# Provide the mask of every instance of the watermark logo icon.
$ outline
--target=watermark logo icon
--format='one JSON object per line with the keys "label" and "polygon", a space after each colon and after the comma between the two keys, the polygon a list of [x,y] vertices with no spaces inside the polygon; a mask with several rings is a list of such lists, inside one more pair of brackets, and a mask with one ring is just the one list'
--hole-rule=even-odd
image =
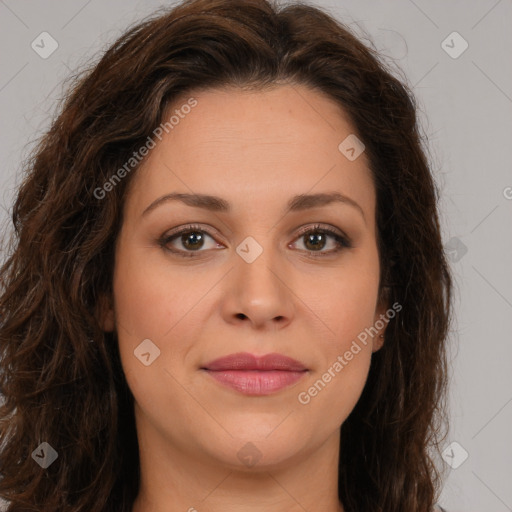
{"label": "watermark logo icon", "polygon": [[453,469],[457,469],[459,467],[465,462],[469,455],[468,452],[457,442],[455,441],[451,443],[443,450],[442,455],[443,460]]}
{"label": "watermark logo icon", "polygon": [[453,59],[457,59],[466,51],[469,46],[468,42],[464,39],[460,33],[453,31],[442,41],[441,46],[444,51]]}
{"label": "watermark logo icon", "polygon": [[151,365],[160,355],[160,349],[150,339],[146,339],[138,345],[134,351],[134,355],[146,366]]}
{"label": "watermark logo icon", "polygon": [[43,59],[49,58],[57,49],[59,45],[57,41],[47,32],[43,31],[32,41],[31,46],[34,51]]}
{"label": "watermark logo icon", "polygon": [[248,236],[237,246],[236,251],[247,263],[251,263],[255,261],[262,253],[263,249],[259,243],[252,237]]}
{"label": "watermark logo icon", "polygon": [[354,134],[350,134],[339,144],[338,148],[341,153],[350,161],[354,161],[365,151],[365,146],[363,142]]}
{"label": "watermark logo icon", "polygon": [[249,467],[253,467],[261,459],[262,455],[261,451],[251,442],[247,442],[238,452],[237,455],[240,461],[244,464]]}
{"label": "watermark logo icon", "polygon": [[461,260],[464,255],[468,252],[468,248],[460,239],[456,237],[452,237],[445,245],[445,249],[448,257],[450,261],[455,262],[455,263]]}
{"label": "watermark logo icon", "polygon": [[31,455],[34,460],[44,469],[48,468],[58,457],[57,451],[47,442],[43,442],[33,451]]}

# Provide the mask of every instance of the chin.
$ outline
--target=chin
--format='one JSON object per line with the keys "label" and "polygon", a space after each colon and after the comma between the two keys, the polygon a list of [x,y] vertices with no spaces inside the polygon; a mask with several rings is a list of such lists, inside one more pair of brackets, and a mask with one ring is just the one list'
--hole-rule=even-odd
{"label": "chin", "polygon": [[252,471],[277,469],[288,465],[297,457],[304,453],[306,447],[307,439],[297,424],[289,423],[294,427],[292,431],[278,424],[283,421],[282,417],[269,428],[268,421],[258,420],[224,426],[232,436],[224,432],[221,439],[209,439],[210,444],[206,448],[212,456],[232,470],[245,470]]}

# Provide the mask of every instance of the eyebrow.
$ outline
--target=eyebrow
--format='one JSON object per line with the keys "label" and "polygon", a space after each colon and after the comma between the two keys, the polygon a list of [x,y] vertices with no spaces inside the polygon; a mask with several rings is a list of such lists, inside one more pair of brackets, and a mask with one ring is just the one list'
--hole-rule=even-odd
{"label": "eyebrow", "polygon": [[[162,204],[172,201],[179,201],[189,206],[216,212],[231,212],[231,206],[229,202],[222,198],[216,196],[201,194],[177,193],[170,193],[160,197],[154,201],[143,211],[142,216],[146,215]],[[366,222],[364,212],[359,204],[352,199],[338,192],[329,192],[331,193],[303,194],[294,196],[288,201],[287,206],[286,213],[306,210],[312,208],[326,206],[335,202],[348,205],[358,209]]]}

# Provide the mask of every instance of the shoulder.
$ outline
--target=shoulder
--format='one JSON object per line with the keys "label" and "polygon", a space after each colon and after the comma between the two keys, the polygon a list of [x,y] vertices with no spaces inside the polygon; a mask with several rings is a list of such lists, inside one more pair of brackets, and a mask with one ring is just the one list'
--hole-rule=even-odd
{"label": "shoulder", "polygon": [[447,512],[446,510],[439,505],[437,504],[435,504],[432,510],[432,512]]}

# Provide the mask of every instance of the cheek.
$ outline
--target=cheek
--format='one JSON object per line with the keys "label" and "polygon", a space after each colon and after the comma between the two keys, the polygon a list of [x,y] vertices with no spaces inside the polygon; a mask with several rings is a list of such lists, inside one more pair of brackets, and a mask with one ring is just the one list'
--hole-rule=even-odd
{"label": "cheek", "polygon": [[376,246],[368,244],[363,251],[346,258],[343,266],[336,270],[336,279],[333,272],[317,280],[314,295],[310,291],[308,296],[312,302],[308,303],[325,328],[321,331],[326,335],[318,336],[316,343],[316,349],[320,355],[319,362],[306,385],[297,390],[298,411],[303,411],[305,421],[315,422],[318,417],[323,418],[323,428],[328,431],[338,428],[346,419],[358,401],[366,383],[372,356],[372,327],[374,323],[379,281],[379,271],[378,254]]}
{"label": "cheek", "polygon": [[[184,364],[193,345],[192,340],[199,339],[204,319],[200,318],[202,301],[207,290],[213,287],[218,280],[218,275],[200,273],[185,267],[173,266],[156,251],[147,251],[143,248],[134,248],[124,251],[120,246],[114,274],[114,294],[119,348],[123,369],[129,386],[137,402],[150,408],[152,403],[169,404],[183,399],[180,382],[184,382]],[[136,354],[147,353],[139,348],[144,341],[149,348],[151,363],[146,367]],[[159,356],[153,359],[152,349]],[[149,338],[156,348],[146,342]]]}
{"label": "cheek", "polygon": [[332,407],[334,412],[333,425],[341,424],[356,404],[365,385],[371,361],[372,349],[372,337],[376,331],[371,329],[374,324],[379,281],[378,251],[369,249],[363,257],[359,255],[353,259],[352,264],[340,269],[336,279],[326,279],[323,288],[323,293],[317,293],[315,298],[316,304],[313,309],[327,327],[326,336],[319,336],[322,365],[316,368],[311,380],[313,384],[307,389],[300,389],[306,393],[300,403],[308,402],[320,414],[322,410]]}
{"label": "cheek", "polygon": [[114,276],[114,289],[116,316],[116,320],[120,327],[134,339],[141,341],[146,338],[162,339],[187,313],[198,299],[194,292],[194,274],[184,275],[179,270],[169,273],[169,268],[162,264],[162,258],[155,258],[143,250],[135,250],[123,252],[119,251],[121,255],[117,261]]}
{"label": "cheek", "polygon": [[316,425],[316,428],[321,428],[327,433],[334,431],[342,425],[352,411],[359,400],[367,379],[371,360],[371,350],[367,347],[361,347],[361,351],[351,356],[352,360],[346,360],[344,354],[336,354],[329,360],[329,364],[313,375],[308,384],[297,391],[297,409],[304,421],[308,422],[313,427],[320,421],[321,426]]}
{"label": "cheek", "polygon": [[312,309],[327,328],[328,348],[346,351],[352,340],[374,324],[378,296],[379,276],[379,265],[377,248],[370,245],[350,254],[336,270],[332,270],[316,280],[316,286],[302,292],[311,300]]}
{"label": "cheek", "polygon": [[370,367],[372,352],[372,337],[368,334],[373,324],[377,285],[373,279],[369,279],[365,286],[361,286],[361,279],[356,279],[357,285],[348,277],[345,282],[331,288],[326,296],[328,300],[324,299],[327,304],[322,311],[324,323],[330,327],[326,336],[320,336],[317,340],[318,362],[306,386],[302,386],[297,392],[297,400],[299,409],[303,407],[313,422],[315,418],[323,417],[325,431],[333,430],[342,424],[356,405],[364,388]]}
{"label": "cheek", "polygon": [[[174,327],[185,314],[187,305],[183,301],[183,294],[181,284],[171,286],[169,280],[162,278],[162,269],[148,262],[142,251],[122,252],[121,248],[116,264],[113,283],[115,301],[116,323],[120,355],[124,372],[129,385],[137,399],[153,395],[166,376],[162,373],[167,366],[169,356],[178,357],[180,349],[179,343],[174,344],[172,353],[166,349],[163,340],[168,338]],[[150,356],[141,356],[148,353]]]}

